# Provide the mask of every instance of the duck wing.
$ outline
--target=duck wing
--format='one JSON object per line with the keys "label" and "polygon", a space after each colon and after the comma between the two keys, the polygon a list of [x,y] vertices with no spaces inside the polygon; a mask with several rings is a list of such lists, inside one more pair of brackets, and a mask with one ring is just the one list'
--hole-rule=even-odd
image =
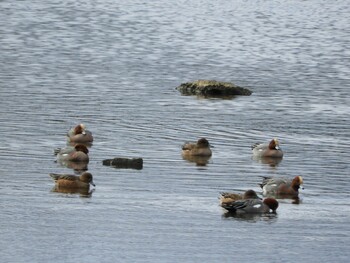
{"label": "duck wing", "polygon": [[75,175],[65,174],[50,173],[49,175],[56,181],[62,179],[66,180],[75,181],[77,177]]}
{"label": "duck wing", "polygon": [[182,150],[190,150],[194,148],[196,146],[192,143],[186,143],[182,145]]}

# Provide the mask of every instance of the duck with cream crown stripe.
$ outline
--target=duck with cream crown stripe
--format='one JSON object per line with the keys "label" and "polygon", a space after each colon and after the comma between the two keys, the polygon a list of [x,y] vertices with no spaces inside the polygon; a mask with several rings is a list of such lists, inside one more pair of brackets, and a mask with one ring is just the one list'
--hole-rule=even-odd
{"label": "duck with cream crown stripe", "polygon": [[252,148],[252,152],[254,157],[262,158],[266,157],[275,158],[282,158],[283,156],[283,152],[280,147],[279,144],[279,142],[277,138],[273,138],[269,143],[262,143],[264,144],[258,143],[253,145]]}
{"label": "duck with cream crown stripe", "polygon": [[263,180],[261,184],[259,184],[263,191],[263,195],[266,196],[270,196],[284,198],[297,198],[299,194],[299,189],[303,187],[303,179],[301,176],[297,176],[292,179],[273,177],[263,177]]}
{"label": "duck with cream crown stripe", "polygon": [[88,148],[84,145],[80,144],[78,144],[73,147],[74,146],[68,146],[64,148],[61,148],[55,149],[54,153],[57,155],[57,161],[62,162],[66,161],[77,162],[89,162],[89,158],[88,154],[89,152]]}
{"label": "duck with cream crown stripe", "polygon": [[93,142],[93,138],[92,133],[88,130],[86,128],[84,124],[78,124],[78,125],[70,129],[67,134],[67,142],[70,143],[85,143],[90,144]]}

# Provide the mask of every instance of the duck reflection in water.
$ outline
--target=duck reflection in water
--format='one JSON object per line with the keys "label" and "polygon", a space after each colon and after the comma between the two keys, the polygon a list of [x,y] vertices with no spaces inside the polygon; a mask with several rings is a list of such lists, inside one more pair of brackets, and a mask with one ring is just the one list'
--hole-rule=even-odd
{"label": "duck reflection in water", "polygon": [[211,157],[212,156],[186,156],[182,155],[183,159],[187,161],[192,163],[196,163],[197,166],[206,166],[208,164]]}
{"label": "duck reflection in water", "polygon": [[245,213],[243,214],[231,212],[227,211],[229,212],[225,212],[222,216],[222,218],[227,219],[233,219],[239,221],[245,221],[254,223],[256,222],[263,221],[267,221],[272,223],[277,221],[278,216],[277,213],[257,214],[250,214]]}
{"label": "duck reflection in water", "polygon": [[61,193],[68,194],[79,194],[81,198],[82,197],[90,198],[95,190],[95,188],[89,189],[73,189],[61,188],[57,186],[54,186],[51,190],[51,192]]}
{"label": "duck reflection in water", "polygon": [[61,165],[68,168],[73,169],[76,174],[79,174],[88,170],[88,163],[84,162],[80,162],[64,161],[59,161],[61,162],[57,162]]}
{"label": "duck reflection in water", "polygon": [[276,167],[281,163],[282,159],[282,158],[265,157],[261,157],[253,156],[252,159],[257,162],[262,164],[266,164],[270,166],[271,167]]}
{"label": "duck reflection in water", "polygon": [[79,174],[88,170],[88,163],[82,162],[76,162],[66,161],[62,161],[57,163],[61,164],[60,165],[74,170],[74,173]]}
{"label": "duck reflection in water", "polygon": [[67,142],[67,146],[75,147],[75,146],[79,144],[79,145],[83,145],[87,147],[87,148],[91,148],[93,144],[91,143],[81,143],[71,142]]}

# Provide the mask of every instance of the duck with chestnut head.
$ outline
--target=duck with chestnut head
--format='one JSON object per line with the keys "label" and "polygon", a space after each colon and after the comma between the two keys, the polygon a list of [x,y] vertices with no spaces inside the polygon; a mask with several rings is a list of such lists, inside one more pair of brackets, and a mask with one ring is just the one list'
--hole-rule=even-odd
{"label": "duck with chestnut head", "polygon": [[300,188],[303,189],[303,178],[300,176],[296,176],[292,179],[287,178],[271,177],[263,177],[263,180],[260,186],[262,188],[264,197],[265,196],[271,196],[279,198],[298,198]]}
{"label": "duck with chestnut head", "polygon": [[67,134],[67,142],[70,143],[79,143],[90,144],[93,142],[93,138],[92,133],[88,130],[86,128],[84,124],[78,124],[78,125],[70,129]]}
{"label": "duck with chestnut head", "polygon": [[283,152],[280,147],[279,144],[279,142],[277,138],[273,138],[269,143],[262,143],[264,144],[259,143],[252,145],[252,152],[254,157],[261,158],[267,157],[272,158],[282,158],[283,156]]}
{"label": "duck with chestnut head", "polygon": [[64,148],[56,148],[54,152],[57,157],[57,161],[62,162],[68,162],[66,161],[73,162],[89,162],[89,157],[88,155],[89,151],[87,147],[82,144],[78,144],[74,146],[68,146]]}

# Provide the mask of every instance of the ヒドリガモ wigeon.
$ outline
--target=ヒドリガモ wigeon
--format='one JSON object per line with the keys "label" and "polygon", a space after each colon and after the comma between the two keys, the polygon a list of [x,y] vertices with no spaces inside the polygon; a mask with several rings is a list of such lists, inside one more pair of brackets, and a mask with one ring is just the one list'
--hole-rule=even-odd
{"label": "\u30d2\u30c9\u30ea\u30ac\u30e2 wigeon", "polygon": [[89,151],[86,146],[81,144],[78,144],[74,146],[68,146],[64,148],[59,148],[55,150],[55,154],[57,155],[57,161],[61,162],[65,161],[78,162],[87,162],[89,161],[89,157],[88,155]]}
{"label": "\u30d2\u30c9\u30ea\u30ac\u30e2 wigeon", "polygon": [[59,188],[67,188],[74,189],[89,188],[90,186],[91,185],[96,186],[93,182],[93,178],[92,174],[88,172],[84,172],[79,176],[67,174],[62,174],[50,173],[50,175],[53,179],[55,181],[55,185]]}
{"label": "\u30d2\u30c9\u30ea\u30ac\u30e2 wigeon", "polygon": [[257,194],[254,190],[251,189],[246,191],[242,194],[237,193],[233,193],[225,192],[221,193],[220,200],[220,204],[228,203],[240,200],[253,199],[260,199]]}
{"label": "\u30d2\u30c9\u30ea\u30ac\u30e2 wigeon", "polygon": [[281,178],[273,177],[263,177],[263,180],[260,186],[262,188],[264,197],[265,196],[269,196],[285,198],[293,198],[298,197],[299,192],[299,188],[302,187],[303,183],[303,179],[301,176],[297,176],[292,179]]}
{"label": "\u30d2\u30c9\u30ea\u30ac\u30e2 wigeon", "polygon": [[68,143],[91,143],[93,142],[93,138],[92,133],[88,130],[86,130],[86,128],[84,124],[78,124],[78,125],[70,129],[67,134],[67,139]]}
{"label": "\u30d2\u30c9\u30ea\u30ac\u30e2 wigeon", "polygon": [[236,201],[222,204],[221,206],[225,209],[232,213],[236,213],[238,214],[242,213],[251,214],[262,214],[271,212],[275,213],[279,205],[277,200],[273,198],[265,198],[264,200],[258,199],[254,198],[256,199],[252,199],[240,200]]}
{"label": "\u30d2\u30c9\u30ea\u30ac\u30e2 wigeon", "polygon": [[275,138],[271,140],[270,143],[264,143],[262,144],[258,143],[253,145],[252,148],[253,156],[256,157],[261,158],[265,157],[276,158],[282,158],[283,156],[283,152],[279,146],[279,142],[278,139]]}
{"label": "\u30d2\u30c9\u30ea\u30ac\u30e2 wigeon", "polygon": [[208,156],[208,157],[212,155],[212,152],[210,148],[210,145],[207,139],[205,138],[201,138],[195,143],[185,143],[182,147],[182,154],[184,157],[193,156]]}

